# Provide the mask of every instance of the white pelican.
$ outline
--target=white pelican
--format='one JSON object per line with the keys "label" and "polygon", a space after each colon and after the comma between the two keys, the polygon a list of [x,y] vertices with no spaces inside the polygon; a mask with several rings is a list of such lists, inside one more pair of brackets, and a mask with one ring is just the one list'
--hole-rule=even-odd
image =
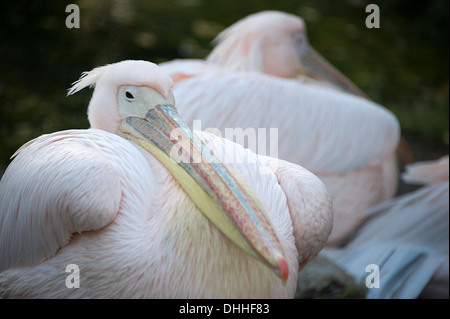
{"label": "white pelican", "polygon": [[[449,299],[449,157],[445,156],[436,161],[419,162],[408,165],[402,177],[406,183],[425,185],[416,191],[399,196],[369,209],[364,213],[364,223],[349,239],[348,244],[341,248],[327,248],[321,251],[322,255],[329,257],[356,279],[364,283],[370,274],[374,275],[374,269],[366,270],[367,265],[375,265],[379,268],[378,279],[378,287],[368,288],[366,298],[443,298]],[[369,277],[369,286],[375,283],[375,277]]]}
{"label": "white pelican", "polygon": [[[388,110],[379,105],[357,95],[365,95],[314,50],[307,41],[305,24],[300,17],[276,11],[265,11],[248,16],[221,32],[216,39],[217,45],[205,60],[176,60],[159,65],[170,73],[175,83],[174,94],[179,102],[177,106],[180,114],[187,123],[191,124],[195,120],[201,120],[202,130],[219,129],[222,136],[226,136],[226,128],[278,128],[278,157],[301,165],[321,178],[333,198],[335,221],[329,243],[334,244],[351,232],[361,219],[363,213],[368,207],[391,198],[396,192],[398,175],[397,171],[396,150],[399,143],[400,129],[396,117]],[[297,79],[300,73],[302,80]]]}
{"label": "white pelican", "polygon": [[[266,157],[259,157],[239,146],[210,134],[199,132],[195,136],[175,112],[171,78],[153,63],[142,61],[124,61],[87,71],[70,90],[70,95],[88,86],[96,86],[87,111],[91,128],[86,130],[69,130],[41,136],[21,146],[0,181],[0,297],[55,298],[251,298],[290,298],[294,295],[298,269],[314,257],[325,243],[332,227],[331,201],[322,182],[314,175],[297,165]],[[210,153],[210,149],[226,158],[248,158],[254,161],[231,162],[225,166]],[[73,264],[79,268],[78,277],[68,271]]]}

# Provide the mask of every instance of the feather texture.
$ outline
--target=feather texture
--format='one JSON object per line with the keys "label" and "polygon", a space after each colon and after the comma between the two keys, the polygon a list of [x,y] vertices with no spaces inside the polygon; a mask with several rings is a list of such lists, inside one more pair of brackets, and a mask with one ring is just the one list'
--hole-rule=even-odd
{"label": "feather texture", "polygon": [[[1,180],[1,250],[0,297],[61,298],[65,297],[144,298],[229,298],[272,297],[291,298],[295,292],[298,264],[318,253],[331,228],[331,202],[322,183],[313,175],[301,167],[278,160],[262,158],[238,145],[204,132],[195,132],[219,154],[239,157],[240,161],[228,160],[229,165],[249,184],[264,206],[277,232],[286,254],[290,271],[288,283],[284,285],[269,269],[239,249],[232,243],[203,216],[169,173],[157,160],[137,146],[117,136],[100,130],[66,131],[43,136],[31,142],[21,150]],[[80,267],[81,289],[68,289],[65,285],[67,264],[75,264]],[[20,190],[21,176],[31,176],[30,184]],[[33,165],[22,165],[25,158],[42,158]],[[23,210],[25,215],[18,225],[15,220],[16,210]],[[293,206],[291,201],[300,196],[307,205]],[[310,232],[319,236],[318,241],[307,241]],[[70,218],[80,212],[79,222],[68,223]],[[301,185],[308,180],[314,185],[313,189]],[[51,192],[53,196],[41,204],[37,204]],[[37,237],[45,244],[45,249],[40,248]],[[294,239],[299,233],[303,238]],[[269,166],[278,167],[275,172]],[[64,164],[71,163],[69,170]],[[268,160],[271,165],[263,167]]]}
{"label": "feather texture", "polygon": [[[160,64],[171,76],[175,83],[174,94],[179,112],[189,125],[193,126],[196,119],[201,121],[202,129],[232,140],[262,155],[268,155],[301,165],[321,178],[331,195],[334,205],[335,225],[328,243],[333,246],[350,233],[361,219],[364,211],[369,207],[390,199],[396,192],[398,175],[396,160],[396,152],[400,139],[400,126],[394,114],[380,105],[358,96],[366,97],[359,89],[315,51],[308,43],[305,24],[300,17],[277,11],[263,11],[248,16],[228,27],[217,36],[214,48],[205,60],[176,60]],[[267,138],[260,138],[271,129],[278,133],[267,148]],[[245,138],[238,139],[233,132],[242,132],[255,142],[248,145]]]}
{"label": "feather texture", "polygon": [[411,164],[407,169],[407,177],[421,175],[420,179],[424,182],[435,180],[439,182],[429,184],[411,193],[403,195],[369,209],[364,213],[365,221],[354,235],[347,239],[348,244],[341,248],[327,248],[321,252],[335,261],[358,280],[364,281],[369,274],[366,271],[366,265],[376,264],[380,268],[379,283],[379,288],[368,289],[367,298],[416,298],[422,295],[435,298],[449,298],[448,286],[449,282],[448,269],[449,261],[449,197],[448,166],[441,165],[449,158],[445,157],[438,161],[424,162]]}

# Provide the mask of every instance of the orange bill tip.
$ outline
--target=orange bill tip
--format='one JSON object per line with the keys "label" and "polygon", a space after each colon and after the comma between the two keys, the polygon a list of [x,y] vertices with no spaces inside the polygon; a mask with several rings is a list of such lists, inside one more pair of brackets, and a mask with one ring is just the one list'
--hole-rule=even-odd
{"label": "orange bill tip", "polygon": [[279,275],[283,282],[284,283],[286,283],[288,277],[289,271],[287,262],[285,258],[281,256],[277,258],[278,269]]}

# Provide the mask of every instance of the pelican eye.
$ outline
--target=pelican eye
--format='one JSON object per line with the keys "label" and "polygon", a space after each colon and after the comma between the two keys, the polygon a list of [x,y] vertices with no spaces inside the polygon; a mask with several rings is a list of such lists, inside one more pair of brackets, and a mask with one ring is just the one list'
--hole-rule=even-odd
{"label": "pelican eye", "polygon": [[129,91],[126,91],[125,94],[126,98],[129,99],[134,99],[133,93],[132,95]]}
{"label": "pelican eye", "polygon": [[303,54],[307,51],[308,47],[308,42],[306,37],[304,33],[297,33],[294,35],[294,39],[295,41],[297,46],[302,54]]}

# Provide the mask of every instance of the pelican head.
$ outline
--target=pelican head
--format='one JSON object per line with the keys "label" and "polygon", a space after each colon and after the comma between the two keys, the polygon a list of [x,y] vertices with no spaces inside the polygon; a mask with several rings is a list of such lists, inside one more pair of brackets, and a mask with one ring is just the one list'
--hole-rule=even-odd
{"label": "pelican head", "polygon": [[237,178],[210,153],[208,149],[183,121],[176,111],[174,97],[171,91],[173,83],[169,76],[156,65],[145,61],[124,61],[104,66],[85,73],[70,89],[69,94],[73,94],[87,86],[96,86],[88,110],[88,117],[92,127],[116,134],[140,146],[154,156],[167,168],[204,215],[227,237],[239,247],[272,269],[285,282],[288,275],[288,266],[279,240],[259,200],[246,189]]}
{"label": "pelican head", "polygon": [[291,14],[277,11],[263,11],[248,16],[232,25],[220,33],[215,40],[216,46],[207,58],[208,62],[236,71],[250,71],[259,72],[283,78],[305,77],[311,80],[330,83],[337,88],[361,96],[365,96],[365,94],[321,56],[309,43],[306,30],[306,26],[302,18]]}

